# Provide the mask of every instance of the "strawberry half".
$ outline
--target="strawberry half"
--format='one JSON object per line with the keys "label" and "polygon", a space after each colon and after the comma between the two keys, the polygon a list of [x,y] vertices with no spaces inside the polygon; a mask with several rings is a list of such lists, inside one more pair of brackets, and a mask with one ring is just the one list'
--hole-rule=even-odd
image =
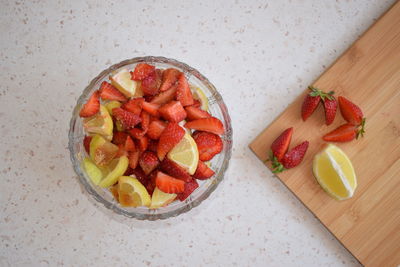
{"label": "strawberry half", "polygon": [[125,110],[121,108],[114,108],[112,111],[114,118],[120,122],[124,128],[125,129],[129,129],[134,128],[137,124],[141,122],[141,120],[139,116],[131,112]]}
{"label": "strawberry half", "polygon": [[137,143],[136,143],[138,148],[140,152],[143,152],[147,150],[148,144],[148,140],[147,136],[143,136],[139,138],[137,138]]}
{"label": "strawberry half", "polygon": [[139,160],[140,153],[137,149],[137,151],[131,152],[128,153],[129,165],[130,168],[135,169],[137,167]]}
{"label": "strawberry half", "polygon": [[307,87],[311,92],[307,94],[303,101],[301,112],[301,114],[303,121],[306,121],[311,115],[314,112],[318,105],[321,100],[324,101],[328,99],[332,100],[333,91],[326,93],[312,86]]}
{"label": "strawberry half", "polygon": [[160,138],[162,132],[163,132],[166,127],[167,123],[163,121],[157,120],[155,120],[150,123],[147,133],[147,136],[152,139],[156,140]]}
{"label": "strawberry half", "polygon": [[210,132],[215,134],[220,135],[224,133],[224,128],[222,122],[218,119],[214,117],[209,117],[211,118],[204,118],[191,121],[186,123],[185,126],[187,128],[197,130]]}
{"label": "strawberry half", "polygon": [[153,98],[150,102],[150,103],[162,105],[167,103],[175,99],[175,97],[177,90],[177,86],[175,85],[169,89],[163,92],[161,92]]}
{"label": "strawberry half", "polygon": [[183,137],[185,133],[185,130],[176,123],[170,121],[162,133],[159,139],[158,147],[157,148],[157,152],[158,158],[162,161],[167,153],[176,145],[180,142]]}
{"label": "strawberry half", "polygon": [[282,160],[282,164],[284,168],[289,169],[298,166],[301,162],[302,161],[307,150],[309,145],[309,141],[304,141],[304,142],[295,147],[285,154]]}
{"label": "strawberry half", "polygon": [[122,102],[128,101],[127,100],[127,99],[119,90],[109,83],[105,81],[103,81],[100,87],[100,95],[101,99],[106,100],[116,100]]}
{"label": "strawberry half", "polygon": [[127,136],[128,136],[128,134],[124,132],[117,131],[113,133],[113,137],[112,142],[113,143],[117,145],[121,144],[125,144]]}
{"label": "strawberry half", "polygon": [[90,117],[94,115],[99,112],[100,107],[99,92],[100,91],[95,91],[90,97],[86,103],[83,106],[80,111],[79,116],[82,117]]}
{"label": "strawberry half", "polygon": [[179,179],[170,176],[160,171],[158,171],[155,180],[156,186],[162,191],[166,193],[172,194],[181,193],[185,190],[184,189],[185,182]]}
{"label": "strawberry half", "polygon": [[153,96],[159,93],[159,87],[161,83],[161,70],[157,69],[151,73],[145,78],[143,79],[141,83],[141,87],[140,87],[144,94],[144,95],[149,96]]}
{"label": "strawberry half", "polygon": [[340,96],[338,98],[340,110],[343,117],[346,121],[356,126],[361,125],[363,118],[363,114],[360,108],[356,105],[344,97]]}
{"label": "strawberry half", "polygon": [[323,101],[325,113],[326,125],[330,125],[334,120],[336,115],[337,107],[337,102],[336,100],[332,95],[331,98],[327,98]]}
{"label": "strawberry half", "polygon": [[142,105],[143,110],[145,110],[147,112],[151,115],[157,117],[159,116],[158,110],[160,107],[160,105],[159,104],[155,104],[147,102],[143,102]]}
{"label": "strawberry half", "polygon": [[277,158],[275,159],[280,162],[284,155],[287,151],[288,150],[293,132],[293,127],[291,127],[282,132],[273,142],[271,145],[271,148],[273,156]]}
{"label": "strawberry half", "polygon": [[155,153],[150,151],[146,151],[142,153],[139,160],[139,164],[142,169],[146,175],[150,174],[159,164],[160,163]]}
{"label": "strawberry half", "polygon": [[128,136],[126,137],[125,146],[125,150],[128,152],[132,152],[136,151],[136,147],[134,142],[130,136]]}
{"label": "strawberry half", "polygon": [[137,168],[133,169],[132,168],[132,173],[140,182],[141,183],[146,187],[146,186],[150,181],[149,176],[145,174],[145,173],[142,169],[142,168],[138,166]]}
{"label": "strawberry half", "polygon": [[180,101],[183,107],[184,106],[188,106],[193,104],[194,103],[193,98],[193,96],[189,86],[189,84],[184,74],[182,73],[181,73],[178,78],[178,88],[176,94],[176,100]]}
{"label": "strawberry half", "polygon": [[83,140],[83,144],[86,152],[89,154],[90,152],[90,143],[92,139],[92,137],[90,136],[85,136]]}
{"label": "strawberry half", "polygon": [[161,116],[166,120],[172,122],[179,122],[185,119],[187,114],[181,103],[178,101],[172,101],[160,107],[158,111]]}
{"label": "strawberry half", "polygon": [[134,114],[139,116],[141,112],[143,103],[145,102],[144,98],[134,98],[123,104],[121,107],[122,108]]}
{"label": "strawberry half", "polygon": [[201,180],[209,179],[211,177],[216,173],[203,162],[200,160],[199,159],[198,165],[196,171],[193,176],[195,178]]}
{"label": "strawberry half", "polygon": [[174,162],[168,159],[169,158],[164,158],[160,165],[160,169],[167,174],[182,180],[186,182],[188,182],[192,180],[191,177],[187,171]]}
{"label": "strawberry half", "polygon": [[208,118],[212,116],[208,113],[208,112],[196,107],[192,106],[189,106],[185,107],[185,110],[187,114],[187,119],[190,120],[194,120],[204,118]]}
{"label": "strawberry half", "polygon": [[144,63],[141,63],[137,64],[133,72],[131,72],[131,78],[132,80],[141,81],[145,79],[147,77],[153,72],[155,71],[155,67],[151,65]]}
{"label": "strawberry half", "polygon": [[193,191],[199,187],[199,186],[196,180],[195,179],[191,179],[189,182],[185,183],[184,187],[184,191],[183,192],[178,194],[177,197],[180,201],[184,201],[188,196],[190,196]]}
{"label": "strawberry half", "polygon": [[199,154],[199,159],[202,161],[207,161],[212,159],[215,155],[220,153],[222,151],[223,147],[223,143],[221,138],[217,135],[212,133],[199,131],[196,131],[192,136],[195,141],[196,142]]}
{"label": "strawberry half", "polygon": [[160,90],[161,92],[166,91],[169,89],[176,83],[181,72],[179,70],[172,68],[171,68],[164,70],[164,71],[162,75],[162,82],[160,88]]}
{"label": "strawberry half", "polygon": [[359,137],[361,135],[362,137],[365,132],[364,130],[365,122],[365,117],[362,121],[360,126],[352,125],[354,124],[349,123],[342,125],[330,132],[323,136],[323,140],[327,141],[338,142],[347,142]]}

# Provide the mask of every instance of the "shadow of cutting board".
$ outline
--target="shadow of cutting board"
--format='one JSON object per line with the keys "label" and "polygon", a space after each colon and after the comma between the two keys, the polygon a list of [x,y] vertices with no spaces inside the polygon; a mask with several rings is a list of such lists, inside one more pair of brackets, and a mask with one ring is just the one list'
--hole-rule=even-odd
{"label": "shadow of cutting board", "polygon": [[304,140],[310,141],[310,146],[302,163],[297,167],[276,175],[298,198],[364,266],[400,266],[400,2],[397,2],[319,78],[312,84],[317,87],[326,91],[334,90],[336,96],[342,95],[353,101],[361,107],[366,118],[366,134],[364,138],[346,143],[337,143],[351,159],[357,174],[358,186],[352,199],[344,201],[337,201],[328,196],[317,183],[312,173],[312,157],[325,145],[322,136],[345,122],[339,111],[333,124],[328,127],[324,124],[324,112],[321,105],[307,121],[303,122],[300,115],[302,101],[307,91],[301,95],[249,145],[262,162],[267,159],[271,143],[284,129],[293,126],[294,130],[290,149]]}

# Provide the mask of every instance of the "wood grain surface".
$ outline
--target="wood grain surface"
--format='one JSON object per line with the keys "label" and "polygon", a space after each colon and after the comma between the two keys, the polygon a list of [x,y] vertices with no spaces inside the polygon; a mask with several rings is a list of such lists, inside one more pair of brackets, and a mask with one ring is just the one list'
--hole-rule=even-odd
{"label": "wood grain surface", "polygon": [[293,126],[294,130],[290,149],[304,140],[310,141],[310,146],[301,165],[276,175],[300,200],[364,266],[400,266],[400,1],[395,4],[321,76],[312,84],[325,91],[335,90],[335,96],[342,95],[353,101],[361,107],[367,120],[365,137],[348,143],[336,143],[350,158],[356,170],[358,186],[352,199],[341,201],[336,201],[326,194],[317,183],[312,173],[312,158],[325,144],[321,137],[328,132],[345,122],[339,111],[333,124],[328,127],[324,123],[324,111],[321,105],[307,121],[303,122],[300,115],[301,105],[307,90],[301,95],[249,145],[252,150],[262,161],[267,159],[271,143],[284,129]]}

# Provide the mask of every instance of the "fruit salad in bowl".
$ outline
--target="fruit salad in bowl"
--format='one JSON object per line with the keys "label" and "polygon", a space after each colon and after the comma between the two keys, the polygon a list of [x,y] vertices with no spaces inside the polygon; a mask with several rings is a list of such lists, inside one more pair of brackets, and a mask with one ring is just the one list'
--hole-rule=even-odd
{"label": "fruit salad in bowl", "polygon": [[221,96],[210,82],[196,70],[181,62],[161,57],[140,57],[118,63],[98,75],[83,92],[74,110],[70,125],[69,142],[72,163],[82,185],[95,199],[114,211],[129,217],[151,220],[162,219],[178,215],[196,206],[209,196],[223,179],[231,155],[232,141],[232,131],[229,114]]}

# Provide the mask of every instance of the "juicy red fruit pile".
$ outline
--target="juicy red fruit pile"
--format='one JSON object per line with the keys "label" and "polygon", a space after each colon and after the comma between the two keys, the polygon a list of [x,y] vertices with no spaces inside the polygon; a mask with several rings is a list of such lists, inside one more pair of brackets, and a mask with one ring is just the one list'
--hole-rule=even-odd
{"label": "juicy red fruit pile", "polygon": [[[148,64],[142,63],[137,65],[131,73],[131,79],[140,83],[140,87],[144,97],[128,98],[109,82],[104,81],[98,90],[93,93],[80,112],[80,116],[85,118],[98,114],[100,107],[100,102],[119,101],[122,106],[112,109],[112,116],[114,123],[114,132],[111,142],[119,147],[118,156],[127,156],[129,160],[129,167],[125,174],[135,176],[146,188],[151,196],[156,186],[163,192],[177,194],[177,198],[183,201],[199,186],[197,180],[208,179],[214,175],[214,171],[205,163],[221,152],[223,148],[223,143],[220,136],[225,132],[222,122],[206,111],[201,109],[201,104],[199,100],[194,99],[188,82],[183,72],[173,68],[162,70]],[[199,153],[199,160],[195,174],[191,175],[181,166],[165,157],[182,139],[185,134],[185,129],[178,124],[185,120],[184,127],[188,129],[196,143]],[[86,136],[84,141],[85,150],[89,153],[91,136]]]}

